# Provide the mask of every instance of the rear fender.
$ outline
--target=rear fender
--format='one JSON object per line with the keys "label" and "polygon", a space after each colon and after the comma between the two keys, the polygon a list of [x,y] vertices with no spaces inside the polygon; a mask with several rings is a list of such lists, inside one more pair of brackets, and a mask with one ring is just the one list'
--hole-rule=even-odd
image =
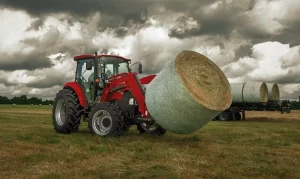
{"label": "rear fender", "polygon": [[64,88],[70,88],[74,90],[77,95],[81,106],[85,107],[89,106],[87,104],[87,102],[84,91],[83,90],[77,82],[67,82],[64,86]]}

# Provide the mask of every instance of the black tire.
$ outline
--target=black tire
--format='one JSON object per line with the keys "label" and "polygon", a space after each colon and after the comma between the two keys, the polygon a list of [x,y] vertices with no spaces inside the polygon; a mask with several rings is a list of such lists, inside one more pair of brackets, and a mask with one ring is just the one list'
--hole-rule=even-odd
{"label": "black tire", "polygon": [[80,105],[79,99],[74,91],[70,89],[63,89],[58,92],[54,101],[52,112],[52,117],[54,128],[57,133],[67,134],[77,132],[79,127],[82,113],[82,108]]}
{"label": "black tire", "polygon": [[121,114],[121,112],[116,105],[106,102],[104,103],[98,103],[93,106],[89,115],[88,127],[91,134],[93,135],[97,135],[103,137],[118,137],[122,135],[124,127],[123,118]]}
{"label": "black tire", "polygon": [[235,118],[235,120],[239,120],[237,121],[241,120],[241,113],[239,112],[234,112]]}
{"label": "black tire", "polygon": [[[165,134],[166,133],[166,129],[165,129],[159,125],[154,122],[156,121],[154,121],[150,123],[143,123],[137,124],[137,129],[140,133],[141,134],[148,133],[148,134],[161,136]],[[154,129],[149,129],[150,127],[154,127]]]}
{"label": "black tire", "polygon": [[228,121],[232,120],[232,112],[228,112],[226,111],[222,113],[218,116],[217,115],[217,120],[222,121]]}
{"label": "black tire", "polygon": [[132,125],[124,125],[123,128],[124,133],[125,132],[129,131],[129,130],[131,126]]}

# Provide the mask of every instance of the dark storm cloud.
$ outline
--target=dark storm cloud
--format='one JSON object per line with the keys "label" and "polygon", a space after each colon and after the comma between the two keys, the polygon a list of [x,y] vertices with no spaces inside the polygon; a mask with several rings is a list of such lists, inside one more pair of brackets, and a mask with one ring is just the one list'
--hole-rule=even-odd
{"label": "dark storm cloud", "polygon": [[55,73],[57,74],[49,74],[46,79],[35,80],[30,82],[26,84],[27,87],[40,88],[51,88],[51,87],[59,85],[60,86],[64,85],[67,81],[72,81],[72,79],[67,78],[64,74],[60,73]]}
{"label": "dark storm cloud", "polygon": [[37,30],[35,31],[39,30],[39,29],[43,24],[45,19],[46,18],[43,17],[39,18],[33,21],[30,26],[27,30],[28,31],[33,30]]}
{"label": "dark storm cloud", "polygon": [[25,10],[30,14],[34,16],[39,16],[52,13],[69,13],[78,16],[86,16],[94,12],[99,11],[103,12],[108,15],[113,15],[121,17],[122,16],[126,16],[127,19],[136,19],[140,18],[134,14],[140,14],[143,9],[149,5],[150,1],[130,0],[125,1],[111,0],[110,1],[104,0],[90,0],[86,1],[78,0],[52,0],[50,1],[32,0],[25,1],[21,0],[1,0],[0,5],[9,8]]}
{"label": "dark storm cloud", "polygon": [[43,35],[42,39],[32,38],[28,38],[22,41],[25,44],[29,46],[35,46],[40,48],[41,49],[48,49],[52,47],[58,43],[61,43],[62,41],[62,37],[60,31],[55,27],[50,27],[49,31],[45,34]]}
{"label": "dark storm cloud", "polygon": [[235,54],[235,61],[241,58],[246,56],[250,56],[252,53],[252,46],[254,45],[250,44],[244,44],[246,45],[241,45],[241,46],[234,50]]}
{"label": "dark storm cloud", "polygon": [[244,63],[241,63],[236,65],[238,66],[234,68],[232,65],[230,65],[226,66],[223,70],[224,73],[226,74],[227,78],[234,78],[241,77],[248,74],[248,73],[252,72],[255,68],[256,67],[250,66]]}
{"label": "dark storm cloud", "polygon": [[300,47],[298,46],[299,47],[294,47],[289,51],[291,52],[285,55],[286,56],[281,57],[280,62],[281,60],[281,68],[283,69],[287,69],[291,67],[294,67],[300,64]]}
{"label": "dark storm cloud", "polygon": [[[204,0],[200,1],[196,0],[191,0],[187,2],[180,0],[134,0],[118,1],[120,0],[91,0],[87,1],[77,0],[65,0],[63,1],[59,0],[45,1],[31,0],[27,1],[19,0],[0,0],[0,5],[8,8],[24,10],[32,16],[42,18],[33,22],[29,29],[38,29],[41,25],[47,15],[61,13],[70,14],[72,18],[67,18],[69,22],[71,19],[75,19],[80,22],[85,21],[88,16],[96,12],[100,12],[101,16],[101,20],[98,27],[102,32],[108,28],[113,28],[117,36],[124,36],[131,32],[132,29],[121,28],[123,27],[136,26],[136,28],[140,28],[145,24],[149,17],[149,11],[150,9],[163,7],[168,10],[176,13],[180,12],[194,17],[204,25],[200,30],[188,31],[186,35],[182,34],[176,34],[176,31],[169,33],[172,35],[182,37],[206,33],[216,34],[217,33],[229,33],[232,29],[229,21],[223,21],[224,13],[221,9],[217,11],[221,13],[214,13],[216,14],[206,16],[201,13],[201,7],[216,2],[216,0]],[[228,10],[224,10],[226,15]]]}
{"label": "dark storm cloud", "polygon": [[[225,3],[225,1],[220,1],[220,4],[215,7],[217,8],[208,10],[208,4],[201,4],[200,6],[192,3],[195,6],[189,6],[189,10],[186,5],[182,5],[181,8],[172,6],[169,8],[175,12],[182,12],[186,15],[183,17],[192,17],[200,26],[197,28],[185,29],[183,32],[178,29],[183,26],[187,26],[187,21],[182,21],[182,17],[179,17],[175,22],[175,27],[171,29],[169,34],[170,36],[182,39],[192,37],[204,35],[221,35],[227,38],[232,32],[236,31],[245,39],[251,42],[249,45],[255,44],[267,41],[276,41],[293,46],[300,45],[300,37],[298,34],[300,30],[300,19],[294,16],[298,11],[294,9],[292,12],[287,14],[285,18],[279,19],[274,18],[266,19],[265,23],[260,19],[263,18],[256,13],[263,13],[259,11],[267,10],[260,7],[255,7],[262,1],[254,0],[250,0],[242,1],[234,0],[230,3]],[[278,23],[278,26],[282,25],[282,28],[276,32],[271,32],[274,31],[267,28],[269,21],[273,21]],[[266,4],[273,1],[265,0]],[[215,1],[211,1],[209,4],[215,3]],[[287,7],[291,9],[295,7]]]}
{"label": "dark storm cloud", "polygon": [[[236,27],[239,23],[239,19],[236,16],[241,13],[245,12],[247,10],[247,6],[251,3],[247,0],[242,2],[233,0],[233,2],[229,3],[224,2],[226,1],[220,1],[220,4],[215,4],[215,8],[210,7],[217,1],[209,1],[209,3],[195,5],[188,8],[191,8],[189,9],[182,8],[181,11],[185,13],[187,16],[191,17],[197,21],[200,26],[199,28],[191,29],[187,30],[183,33],[178,33],[176,27],[170,31],[170,36],[180,38],[186,38],[194,36],[209,35],[221,35],[228,36]],[[177,23],[181,21],[181,17],[177,19]],[[185,25],[183,20],[180,25]],[[204,6],[209,5],[211,6]]]}
{"label": "dark storm cloud", "polygon": [[248,9],[249,11],[252,10],[255,5],[257,1],[258,0],[251,0],[249,4]]}
{"label": "dark storm cloud", "polygon": [[300,71],[294,69],[290,69],[287,74],[276,79],[271,81],[272,80],[265,80],[266,82],[270,82],[270,83],[274,82],[280,84],[287,84],[296,83],[300,83],[300,77],[299,79],[300,73]]}
{"label": "dark storm cloud", "polygon": [[[281,34],[271,37],[270,40],[275,41],[282,42],[280,43],[286,44],[290,44],[291,48],[292,47],[300,45],[300,38],[299,34],[300,28],[300,19],[295,21],[285,24],[285,28],[284,30]],[[285,22],[281,22],[283,23]]]}
{"label": "dark storm cloud", "polygon": [[[134,29],[138,29],[144,26],[149,18],[157,13],[163,14],[166,11],[171,12],[174,14],[182,13],[183,17],[179,17],[174,23],[180,26],[185,25],[184,17],[190,17],[194,19],[201,26],[196,28],[187,29],[179,32],[176,26],[170,30],[169,35],[180,39],[204,35],[222,35],[227,37],[235,30],[244,36],[245,39],[253,40],[253,44],[270,40],[277,40],[282,43],[291,43],[295,45],[299,44],[300,39],[297,35],[300,29],[298,23],[293,21],[287,23],[285,18],[278,22],[286,26],[281,34],[270,34],[263,29],[256,26],[254,22],[259,21],[259,17],[253,17],[252,12],[260,1],[256,0],[246,0],[242,1],[238,0],[227,1],[207,0],[191,0],[187,1],[179,0],[128,0],[124,1],[114,0],[90,0],[86,1],[78,0],[58,0],[46,1],[30,0],[26,1],[22,0],[0,0],[0,6],[8,8],[24,10],[34,17],[40,18],[33,22],[30,29],[38,29],[43,23],[45,17],[50,14],[64,13],[69,15],[67,19],[69,23],[76,21],[83,22],[88,17],[96,12],[100,12],[101,18],[97,27],[99,31],[103,31],[111,28],[111,29],[119,38],[135,32]],[[159,12],[152,9],[159,9],[164,8],[165,10]],[[264,0],[268,3],[270,0]],[[127,28],[133,26],[135,28]],[[211,7],[214,3],[214,8]]]}
{"label": "dark storm cloud", "polygon": [[[290,44],[291,47],[295,46],[300,45],[300,39],[299,35],[300,25],[300,20],[297,15],[299,12],[299,5],[294,4],[294,6],[286,6],[288,7],[283,6],[282,9],[288,11],[284,17],[277,17],[276,14],[272,14],[273,17],[266,20],[262,24],[257,24],[262,17],[258,15],[253,16],[254,14],[250,12],[259,1],[258,0],[254,0],[249,4],[252,4],[250,9],[244,13],[240,13],[237,19],[238,19],[239,23],[237,23],[237,29],[239,33],[252,42],[252,44],[255,44],[267,41],[277,41],[284,44]],[[279,29],[275,32],[270,32],[267,30],[273,30],[273,27],[268,27],[271,20],[273,23],[277,23],[278,28],[280,25],[282,29]],[[268,9],[264,9],[260,7],[261,10],[256,10],[256,13],[264,14],[262,12],[263,10],[268,11]],[[287,5],[288,3],[284,4],[283,0],[280,5]],[[273,0],[264,0],[269,3]],[[288,2],[299,2],[297,1],[285,1]],[[271,13],[266,11],[266,16],[268,18],[267,13]]]}
{"label": "dark storm cloud", "polygon": [[0,84],[4,84],[6,87],[10,87],[15,85],[15,83],[13,83],[9,82],[6,76],[2,74],[1,73],[0,80]]}
{"label": "dark storm cloud", "polygon": [[49,60],[48,56],[52,54],[61,53],[67,53],[73,56],[80,54],[96,52],[100,48],[92,43],[92,39],[88,33],[86,37],[84,35],[85,40],[71,40],[65,39],[63,35],[60,33],[56,27],[50,27],[47,33],[42,36],[42,38],[28,38],[19,42],[23,44],[24,48],[33,48],[33,50],[29,52],[19,52],[11,54],[3,53],[1,55],[0,66],[0,70],[10,71],[19,70],[33,70],[43,68],[48,68],[53,66],[52,62]]}
{"label": "dark storm cloud", "polygon": [[0,70],[10,71],[19,70],[33,70],[43,68],[48,68],[52,66],[53,65],[50,60],[46,57],[47,53],[43,51],[34,50],[34,51],[27,54],[19,53],[10,54],[2,53],[1,55],[0,66]]}
{"label": "dark storm cloud", "polygon": [[[183,32],[178,32],[178,29],[177,31],[176,27],[172,29],[171,30],[169,34],[172,37],[176,37],[182,39],[195,36],[208,35],[216,35],[220,34],[226,36],[228,36],[234,29],[234,24],[233,26],[232,22],[228,21],[225,20],[220,17],[210,17],[206,19],[197,20],[198,24],[200,20],[200,27],[198,28],[194,28],[188,29]],[[182,21],[181,26],[186,26],[186,21]],[[180,19],[177,20],[181,21]]]}
{"label": "dark storm cloud", "polygon": [[[133,24],[143,24],[147,19],[147,8],[154,2],[145,0],[142,1],[138,0],[129,0],[125,1],[111,0],[90,0],[86,1],[78,0],[54,0],[48,1],[30,0],[26,1],[22,0],[0,0],[0,6],[7,8],[15,9],[24,10],[32,16],[35,17],[41,17],[42,19],[36,21],[30,26],[35,29],[39,27],[42,23],[43,18],[48,15],[51,14],[63,13],[71,15],[73,19],[80,21],[92,14],[96,12],[101,12],[101,26],[103,31],[108,27],[115,28],[125,26],[129,26]],[[124,31],[120,33],[125,34]]]}
{"label": "dark storm cloud", "polygon": [[50,28],[50,30],[45,34],[41,40],[39,39],[31,38],[20,41],[24,46],[24,48],[33,48],[33,50],[29,52],[16,52],[12,54],[2,53],[2,55],[0,63],[0,70],[10,71],[19,70],[33,70],[43,68],[48,68],[52,66],[54,66],[53,65],[47,56],[51,55],[53,51],[53,47],[58,43],[61,37],[59,31],[55,28]]}

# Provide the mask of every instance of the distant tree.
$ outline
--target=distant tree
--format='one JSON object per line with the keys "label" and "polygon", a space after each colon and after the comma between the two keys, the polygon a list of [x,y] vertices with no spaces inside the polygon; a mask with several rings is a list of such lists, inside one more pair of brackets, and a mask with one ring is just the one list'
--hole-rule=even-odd
{"label": "distant tree", "polygon": [[11,104],[10,100],[5,96],[0,96],[0,104]]}
{"label": "distant tree", "polygon": [[300,103],[296,101],[294,101],[290,103],[291,105],[291,109],[293,110],[295,110],[298,109],[296,110],[300,109]]}
{"label": "distant tree", "polygon": [[54,101],[52,100],[46,100],[44,101],[40,104],[45,105],[49,105],[49,104],[53,105]]}
{"label": "distant tree", "polygon": [[42,100],[36,97],[32,97],[28,99],[28,104],[32,104],[37,105],[43,102],[42,101]]}
{"label": "distant tree", "polygon": [[11,101],[13,104],[20,104],[21,102],[20,103],[20,98],[16,96],[12,98]]}
{"label": "distant tree", "polygon": [[23,95],[19,96],[14,96],[13,98],[9,99],[8,97],[4,96],[0,96],[0,104],[31,104],[38,105],[40,104],[47,105],[51,104],[52,106],[54,102],[54,100],[43,100],[39,98],[35,97],[30,97],[29,99],[26,95]]}
{"label": "distant tree", "polygon": [[23,104],[28,104],[27,96],[26,95],[22,95],[18,98],[20,99],[20,103]]}

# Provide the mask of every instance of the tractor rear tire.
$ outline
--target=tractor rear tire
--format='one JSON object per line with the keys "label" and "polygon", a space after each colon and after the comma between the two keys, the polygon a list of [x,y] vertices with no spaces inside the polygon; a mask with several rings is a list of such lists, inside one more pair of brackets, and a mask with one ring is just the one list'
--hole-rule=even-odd
{"label": "tractor rear tire", "polygon": [[[159,125],[154,122],[154,124],[150,124],[144,123],[137,124],[137,129],[140,133],[141,134],[147,133],[149,134],[161,136],[165,134],[166,133],[166,129],[163,128]],[[154,129],[150,129],[150,127],[153,127],[154,125]]]}
{"label": "tractor rear tire", "polygon": [[80,105],[79,99],[74,91],[70,89],[63,89],[58,92],[54,101],[52,112],[52,117],[54,128],[57,133],[66,134],[77,132],[80,124],[81,116],[82,112],[82,108]]}
{"label": "tractor rear tire", "polygon": [[123,119],[121,112],[116,105],[112,104],[108,102],[103,102],[105,103],[97,103],[93,106],[89,115],[88,127],[91,134],[93,135],[97,135],[103,137],[120,137],[123,133],[124,126]]}

